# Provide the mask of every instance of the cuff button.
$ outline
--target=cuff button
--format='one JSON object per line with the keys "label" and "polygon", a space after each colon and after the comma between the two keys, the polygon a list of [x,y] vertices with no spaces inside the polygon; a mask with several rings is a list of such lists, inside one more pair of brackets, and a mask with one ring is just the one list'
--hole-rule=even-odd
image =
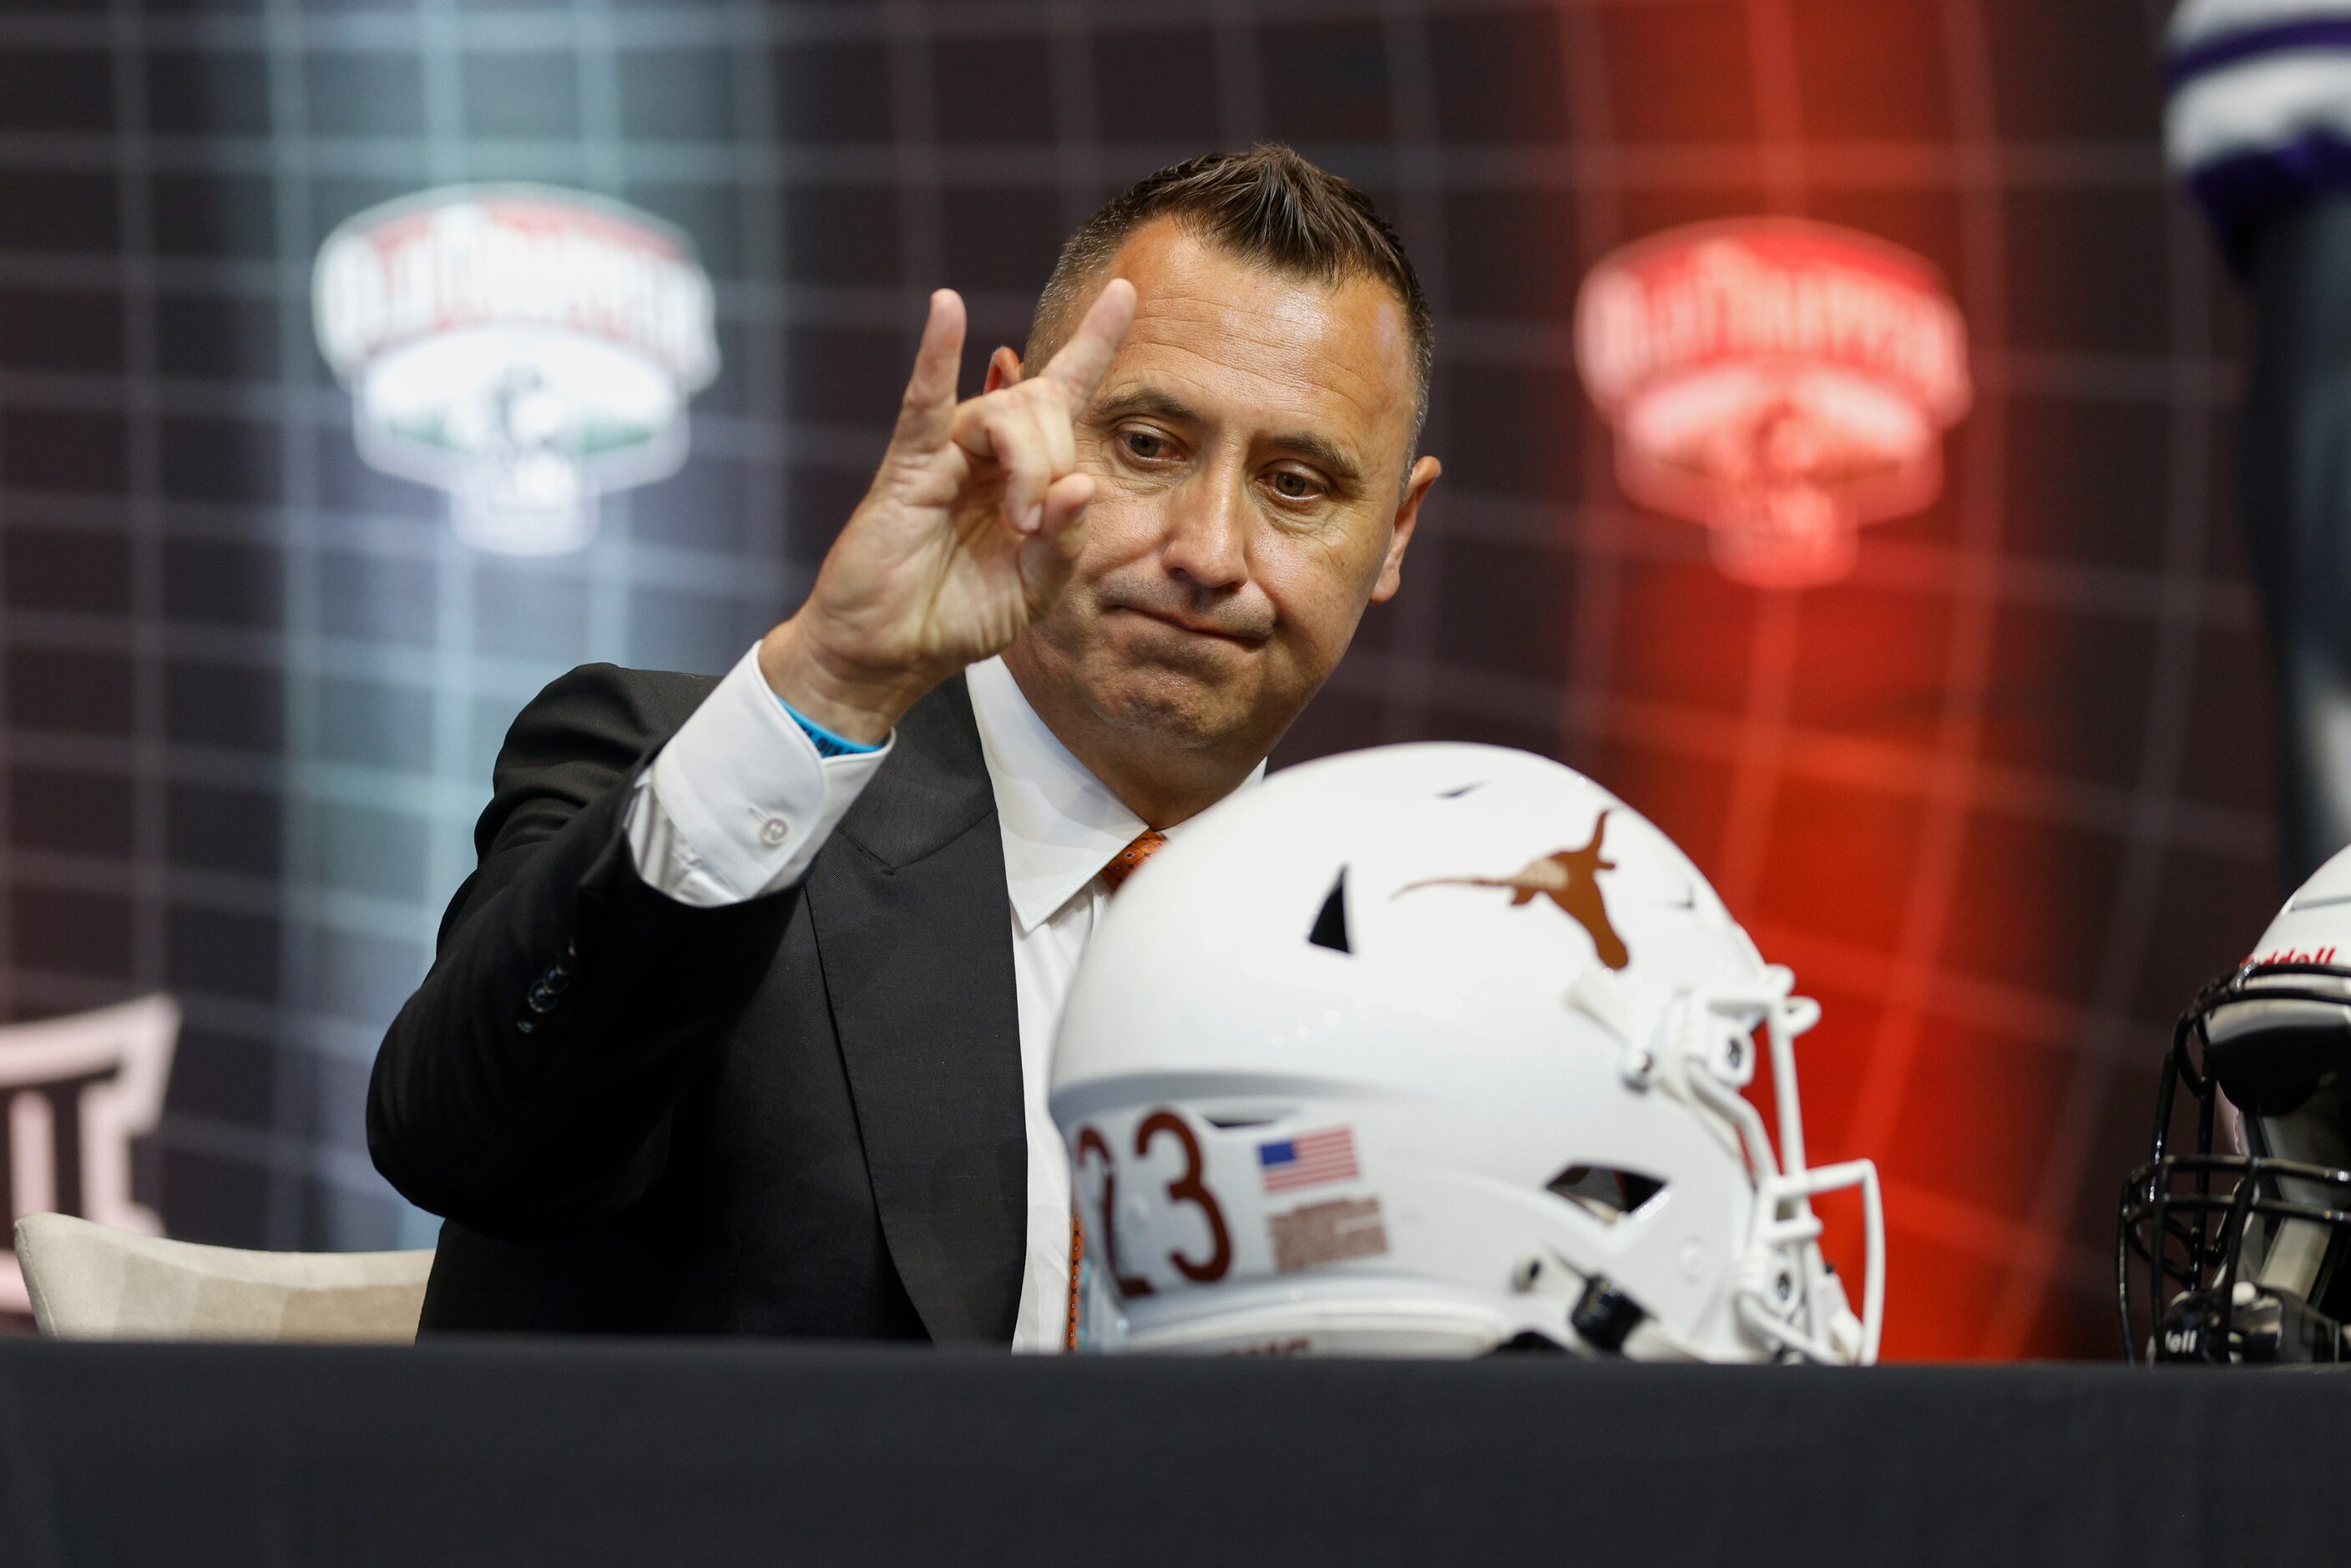
{"label": "cuff button", "polygon": [[763,844],[770,848],[778,847],[783,844],[790,835],[791,830],[789,824],[780,818],[769,818],[760,824],[758,836]]}

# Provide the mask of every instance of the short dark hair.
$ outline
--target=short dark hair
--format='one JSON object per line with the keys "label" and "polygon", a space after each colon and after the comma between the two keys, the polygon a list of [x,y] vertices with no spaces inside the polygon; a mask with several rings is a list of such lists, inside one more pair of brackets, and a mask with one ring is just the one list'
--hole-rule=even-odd
{"label": "short dark hair", "polygon": [[1306,161],[1284,143],[1259,143],[1245,151],[1202,155],[1146,176],[1098,210],[1065,242],[1038,304],[1028,346],[1029,362],[1058,345],[1088,285],[1134,233],[1155,219],[1170,218],[1201,238],[1281,272],[1333,287],[1358,277],[1373,277],[1392,288],[1405,312],[1417,388],[1413,440],[1416,447],[1427,406],[1434,329],[1424,292],[1400,237],[1357,186]]}

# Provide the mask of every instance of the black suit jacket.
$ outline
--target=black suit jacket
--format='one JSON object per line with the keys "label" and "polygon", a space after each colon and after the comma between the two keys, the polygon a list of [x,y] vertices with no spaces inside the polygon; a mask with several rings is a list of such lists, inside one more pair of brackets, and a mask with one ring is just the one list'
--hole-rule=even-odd
{"label": "black suit jacket", "polygon": [[370,1085],[369,1142],[377,1167],[411,1200],[446,1218],[423,1311],[424,1328],[909,1337],[1008,1343],[1019,1301],[1027,1213],[1025,1139],[1008,898],[994,800],[964,682],[943,685],[904,718],[893,750],[796,888],[729,908],[691,909],[639,879],[622,825],[635,777],[716,685],[710,678],[591,665],[550,685],[516,720],[496,763],[494,798],[476,831],[479,864],[444,917],[434,967],[388,1031]]}

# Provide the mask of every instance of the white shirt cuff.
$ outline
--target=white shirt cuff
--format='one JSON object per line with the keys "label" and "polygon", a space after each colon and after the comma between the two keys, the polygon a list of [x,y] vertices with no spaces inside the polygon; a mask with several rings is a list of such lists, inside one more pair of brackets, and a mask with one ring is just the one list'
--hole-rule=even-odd
{"label": "white shirt cuff", "polygon": [[825,758],[766,683],[753,645],[640,776],[626,823],[636,871],[648,884],[678,902],[703,908],[739,903],[787,887],[798,880],[890,751],[894,737],[877,750]]}

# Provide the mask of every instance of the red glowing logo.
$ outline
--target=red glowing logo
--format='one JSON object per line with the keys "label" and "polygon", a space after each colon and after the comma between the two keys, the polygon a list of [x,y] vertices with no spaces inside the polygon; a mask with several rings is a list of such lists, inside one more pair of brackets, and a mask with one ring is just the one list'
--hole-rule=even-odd
{"label": "red glowing logo", "polygon": [[1698,225],[1663,233],[1614,253],[1595,266],[1580,289],[1575,319],[1577,362],[1588,393],[1617,434],[1617,473],[1625,494],[1639,505],[1709,524],[1715,561],[1728,576],[1757,586],[1794,587],[1831,582],[1852,570],[1858,526],[1927,506],[1941,487],[1940,433],[1965,414],[1970,399],[1963,322],[1934,268],[1920,257],[1862,234],[1796,220],[1746,219]]}

